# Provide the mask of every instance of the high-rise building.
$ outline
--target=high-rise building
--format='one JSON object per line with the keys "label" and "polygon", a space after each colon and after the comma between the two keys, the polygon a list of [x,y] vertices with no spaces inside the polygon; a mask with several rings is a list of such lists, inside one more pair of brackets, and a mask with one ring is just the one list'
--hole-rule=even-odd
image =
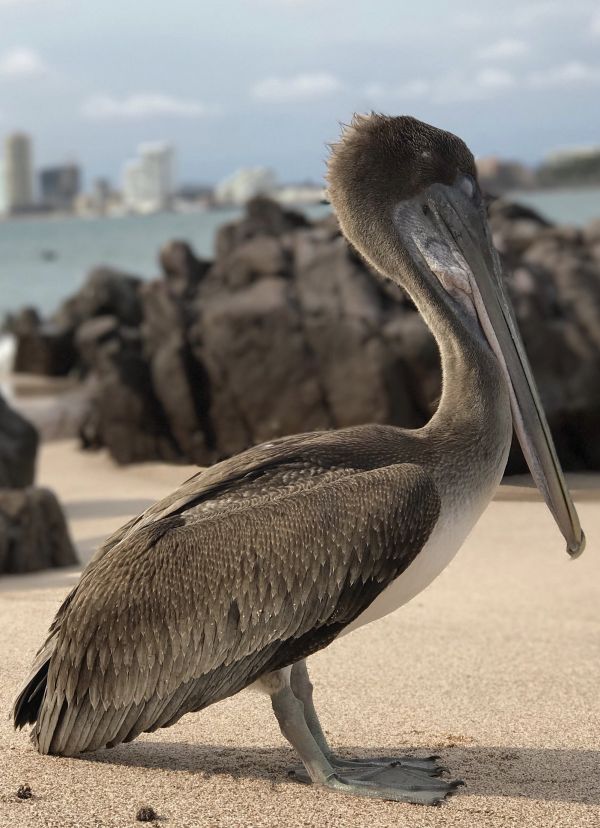
{"label": "high-rise building", "polygon": [[110,182],[107,178],[99,177],[92,182],[91,195],[92,202],[97,212],[102,214],[105,213],[113,196],[113,194]]}
{"label": "high-rise building", "polygon": [[25,211],[32,208],[34,200],[33,195],[33,176],[31,138],[23,133],[14,133],[6,136],[4,157],[5,171],[5,195],[7,212],[14,214]]}
{"label": "high-rise building", "polygon": [[168,143],[148,143],[140,145],[138,149],[138,156],[125,164],[123,175],[123,195],[125,204],[128,209],[138,212],[155,212],[170,207],[174,190],[174,154],[173,149]]}
{"label": "high-rise building", "polygon": [[63,210],[68,210],[72,209],[76,197],[79,193],[81,176],[79,167],[73,163],[59,166],[43,169],[39,175],[41,200],[43,206],[48,209]]}

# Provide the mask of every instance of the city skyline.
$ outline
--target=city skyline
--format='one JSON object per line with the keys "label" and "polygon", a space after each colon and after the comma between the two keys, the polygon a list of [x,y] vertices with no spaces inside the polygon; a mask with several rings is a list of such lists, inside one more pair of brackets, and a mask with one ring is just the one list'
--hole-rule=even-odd
{"label": "city skyline", "polygon": [[175,163],[174,147],[166,142],[146,142],[138,146],[136,155],[123,162],[121,171],[115,186],[108,179],[94,179],[84,192],[81,167],[72,161],[39,168],[34,161],[34,140],[27,132],[13,132],[4,135],[3,150],[0,160],[0,214],[14,215],[44,211],[78,211],[77,199],[83,198],[84,203],[78,206],[84,210],[95,202],[95,209],[103,213],[109,201],[117,194],[124,210],[136,212],[153,212],[169,208],[176,189],[174,173]]}
{"label": "city skyline", "polygon": [[59,158],[76,158],[91,179],[100,176],[114,179],[120,160],[150,135],[177,145],[182,179],[214,184],[239,166],[271,166],[282,180],[322,180],[328,141],[336,139],[339,121],[348,121],[353,111],[378,110],[409,113],[460,134],[478,155],[499,155],[532,163],[560,147],[594,143],[600,131],[600,113],[596,102],[600,85],[600,13],[596,2],[515,2],[473,5],[460,0],[450,6],[437,0],[416,5],[382,0],[377,5],[359,0],[350,9],[340,0],[237,0],[202,8],[188,0],[173,0],[168,9],[151,3],[143,11],[108,0],[100,7],[88,0],[0,0],[0,129],[23,129],[39,137],[39,166],[47,166]]}
{"label": "city skyline", "polygon": [[[0,159],[0,216],[10,216],[34,212],[70,212],[79,215],[123,215],[129,213],[151,213],[166,210],[188,210],[223,204],[243,204],[255,195],[268,194],[287,204],[315,203],[327,196],[322,182],[281,182],[272,167],[258,165],[237,167],[215,184],[177,180],[176,146],[164,141],[144,141],[138,145],[136,153],[121,161],[119,172],[113,177],[96,177],[83,186],[84,170],[74,161],[42,167],[34,163],[35,151],[32,136],[22,132],[4,134],[4,147]],[[600,179],[600,144],[587,147],[577,146],[550,153],[538,165],[527,165],[517,160],[491,156],[479,156],[476,160],[480,182],[485,191],[496,194],[540,188],[597,185]]]}
{"label": "city skyline", "polygon": [[272,169],[265,167],[243,167],[233,171],[215,185],[178,181],[176,173],[176,147],[165,141],[145,141],[138,145],[136,153],[122,162],[117,179],[96,178],[83,187],[83,170],[73,161],[40,168],[34,163],[35,149],[33,137],[24,131],[4,134],[3,150],[0,154],[0,217],[7,218],[29,214],[58,212],[79,215],[110,215],[119,216],[131,213],[149,214],[167,210],[186,211],[217,205],[242,205],[255,195],[268,194],[286,203],[315,203],[323,199],[322,187],[308,183],[281,185]]}

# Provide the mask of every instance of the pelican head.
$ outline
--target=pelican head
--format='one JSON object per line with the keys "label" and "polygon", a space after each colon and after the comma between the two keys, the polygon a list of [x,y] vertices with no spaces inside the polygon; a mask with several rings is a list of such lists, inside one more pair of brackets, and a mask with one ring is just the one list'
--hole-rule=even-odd
{"label": "pelican head", "polygon": [[503,284],[501,265],[491,238],[473,156],[464,142],[454,135],[409,117],[391,117],[374,114],[356,117],[332,150],[328,174],[330,198],[347,238],[374,268],[409,291],[427,318],[427,306],[438,308],[437,318],[451,324],[456,320],[486,343],[500,363],[508,385],[514,427],[536,485],[541,492],[567,544],[567,552],[574,558],[584,550],[585,540],[556,452],[525,350]]}

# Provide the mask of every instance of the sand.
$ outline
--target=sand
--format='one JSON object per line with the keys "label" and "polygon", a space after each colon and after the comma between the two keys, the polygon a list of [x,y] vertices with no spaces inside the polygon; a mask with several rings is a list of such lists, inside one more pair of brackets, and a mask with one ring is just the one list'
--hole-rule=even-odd
{"label": "sand", "polygon": [[[440,809],[351,798],[292,783],[285,772],[296,758],[279,733],[267,698],[247,692],[128,745],[77,759],[38,756],[23,733],[14,733],[7,716],[11,701],[61,599],[78,576],[75,570],[5,578],[0,583],[0,826],[24,826],[134,826],[138,807],[151,804],[166,826],[370,826],[470,826],[600,826],[600,566],[600,476],[574,480],[581,518],[589,539],[589,549],[579,561],[569,561],[548,512],[532,489],[503,487],[455,560],[432,586],[401,611],[340,640],[310,660],[322,720],[332,743],[345,755],[436,751],[467,787]],[[150,465],[118,470],[102,455],[83,455],[69,441],[42,447],[39,480],[55,488],[65,504],[76,543],[85,558],[108,532],[189,475],[190,469]],[[15,793],[22,784],[30,784],[34,797],[20,801]]]}

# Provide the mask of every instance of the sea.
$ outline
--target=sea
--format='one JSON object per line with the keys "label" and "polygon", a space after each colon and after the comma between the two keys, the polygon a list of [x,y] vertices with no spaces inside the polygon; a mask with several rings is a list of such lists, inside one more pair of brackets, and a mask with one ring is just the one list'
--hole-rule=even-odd
{"label": "sea", "polygon": [[[159,274],[158,253],[162,245],[172,239],[183,239],[189,242],[199,256],[209,258],[213,255],[215,232],[219,226],[238,217],[241,210],[221,209],[212,211],[101,218],[24,218],[0,222],[0,320],[25,306],[33,306],[45,314],[51,313],[67,297],[78,289],[92,267],[105,264],[150,280]],[[565,224],[582,225],[595,218],[600,218],[600,189],[588,189],[513,193],[509,198],[532,206],[552,221]],[[9,338],[0,336],[0,376],[6,373],[12,360],[13,344]],[[328,212],[328,205],[316,205],[305,210],[314,219]]]}

